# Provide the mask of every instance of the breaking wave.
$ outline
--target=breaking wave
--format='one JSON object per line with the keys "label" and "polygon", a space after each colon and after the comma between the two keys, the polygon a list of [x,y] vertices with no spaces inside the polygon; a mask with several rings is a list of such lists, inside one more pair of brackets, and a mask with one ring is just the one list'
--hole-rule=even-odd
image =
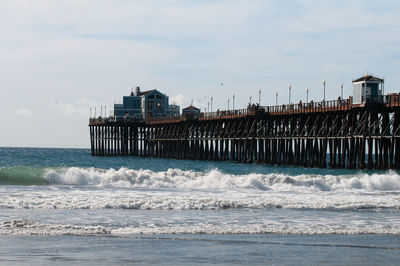
{"label": "breaking wave", "polygon": [[57,184],[84,186],[109,187],[143,188],[156,189],[170,188],[185,189],[250,189],[262,191],[273,190],[298,190],[331,191],[356,190],[375,191],[400,191],[400,175],[394,171],[370,174],[361,172],[351,175],[312,175],[308,174],[296,175],[290,175],[281,173],[259,174],[254,173],[243,175],[228,174],[216,169],[204,172],[175,169],[170,169],[166,171],[136,170],[125,168],[104,170],[95,168],[68,167],[64,168],[42,168],[13,167],[9,168],[0,168],[0,184],[19,185],[34,185]]}
{"label": "breaking wave", "polygon": [[400,191],[400,175],[393,171],[389,171],[385,173],[373,174],[360,173],[356,175],[341,176],[327,175],[302,175],[292,176],[280,173],[236,175],[223,173],[217,169],[205,172],[200,172],[176,169],[170,169],[166,171],[155,172],[150,170],[134,170],[126,168],[104,170],[93,168],[84,168],[70,167],[72,168],[49,169],[45,172],[44,177],[48,183],[75,185],[85,185],[107,187],[160,188],[210,189],[246,189],[269,190],[284,190],[296,187],[299,188],[323,191],[329,191],[359,189],[371,191]]}
{"label": "breaking wave", "polygon": [[25,187],[24,189],[0,187],[0,209],[126,209],[149,210],[204,210],[249,209],[271,209],[276,208],[293,209],[364,210],[391,209],[400,210],[400,177],[394,170],[383,173],[368,174],[364,173],[337,176],[331,175],[289,175],[281,173],[236,175],[224,173],[216,169],[204,172],[173,169],[157,172],[149,170],[134,170],[126,168],[103,170],[103,169],[70,167],[71,168],[49,168],[35,171],[42,177],[34,176],[32,184],[47,184],[49,185],[33,188]]}

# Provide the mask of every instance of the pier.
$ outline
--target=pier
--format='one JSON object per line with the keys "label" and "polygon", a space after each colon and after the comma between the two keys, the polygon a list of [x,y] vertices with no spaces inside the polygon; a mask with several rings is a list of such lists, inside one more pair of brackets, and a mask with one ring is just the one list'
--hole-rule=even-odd
{"label": "pier", "polygon": [[253,106],[243,109],[173,116],[141,119],[107,117],[91,118],[89,122],[91,146],[92,156],[141,156],[159,158],[170,158],[192,160],[234,161],[242,163],[260,163],[276,165],[294,165],[305,167],[363,169],[400,169],[400,94],[390,94],[380,97],[377,102],[354,104],[352,99],[295,104],[274,106]]}

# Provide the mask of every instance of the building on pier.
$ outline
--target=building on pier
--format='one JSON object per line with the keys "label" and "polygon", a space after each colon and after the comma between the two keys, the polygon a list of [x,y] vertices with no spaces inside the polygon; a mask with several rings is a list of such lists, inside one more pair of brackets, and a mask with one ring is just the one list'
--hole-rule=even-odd
{"label": "building on pier", "polygon": [[118,118],[123,117],[127,117],[141,119],[157,117],[170,116],[179,115],[180,111],[179,105],[174,104],[170,105],[168,96],[155,89],[146,91],[140,91],[140,87],[136,87],[136,89],[128,96],[123,96],[123,104],[114,104],[114,116]]}
{"label": "building on pier", "polygon": [[192,103],[191,105],[183,109],[182,110],[182,115],[186,117],[188,119],[198,119],[201,111],[198,107],[197,109]]}
{"label": "building on pier", "polygon": [[195,107],[196,106],[191,105],[187,107],[182,110],[182,114],[200,114],[200,109]]}
{"label": "building on pier", "polygon": [[353,104],[372,103],[383,103],[384,80],[367,74],[363,77],[353,80]]}

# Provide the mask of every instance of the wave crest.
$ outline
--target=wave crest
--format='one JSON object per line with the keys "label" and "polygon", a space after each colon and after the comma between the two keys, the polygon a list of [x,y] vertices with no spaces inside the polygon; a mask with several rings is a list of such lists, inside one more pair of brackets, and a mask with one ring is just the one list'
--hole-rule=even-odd
{"label": "wave crest", "polygon": [[354,175],[341,176],[325,175],[301,175],[291,176],[281,173],[236,175],[224,173],[216,169],[205,172],[200,172],[176,169],[169,169],[166,171],[155,172],[150,170],[136,170],[125,168],[104,170],[93,168],[87,168],[69,167],[71,168],[49,169],[45,172],[44,176],[47,182],[51,183],[73,185],[85,185],[105,187],[109,186],[114,187],[151,188],[173,188],[196,189],[244,189],[269,190],[291,190],[295,189],[324,191],[351,190],[384,191],[400,191],[400,175],[393,171],[389,171],[381,174],[371,174],[361,173]]}

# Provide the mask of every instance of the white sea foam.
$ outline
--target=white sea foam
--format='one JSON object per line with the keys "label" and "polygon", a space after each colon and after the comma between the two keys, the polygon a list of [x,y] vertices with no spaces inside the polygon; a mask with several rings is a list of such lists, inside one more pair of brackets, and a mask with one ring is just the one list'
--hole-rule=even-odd
{"label": "white sea foam", "polygon": [[0,224],[0,235],[102,235],[111,233],[104,227],[100,226],[80,226],[69,224],[55,224],[43,223],[26,219],[13,219],[13,220],[2,222]]}
{"label": "white sea foam", "polygon": [[268,234],[272,233],[281,234],[385,234],[400,235],[400,227],[393,225],[375,225],[359,226],[354,224],[346,225],[340,225],[336,224],[330,225],[313,224],[315,225],[303,224],[269,224],[225,225],[205,224],[169,226],[133,226],[123,227],[91,225],[56,224],[39,222],[26,219],[15,219],[4,222],[0,222],[0,235],[104,235],[127,236],[135,234]]}
{"label": "white sea foam", "polygon": [[294,208],[348,210],[371,209],[400,209],[400,176],[395,172],[390,171],[385,173],[368,175],[364,173],[349,176],[317,175],[309,175],[263,174],[234,175],[224,173],[216,169],[206,172],[187,171],[176,169],[170,169],[166,171],[155,172],[148,170],[134,170],[125,168],[105,170],[90,168],[73,168],[50,169],[45,173],[45,177],[50,183],[72,185],[74,186],[39,186],[34,189],[19,187],[0,187],[0,208],[24,209],[117,209],[166,210],[170,209],[181,210],[245,209]]}
{"label": "white sea foam", "polygon": [[400,175],[393,171],[389,171],[381,174],[368,174],[362,173],[355,175],[342,176],[326,175],[296,175],[292,176],[280,173],[236,175],[223,173],[217,169],[205,172],[188,171],[177,169],[169,169],[166,171],[155,172],[150,170],[134,170],[126,168],[104,170],[93,168],[85,168],[69,167],[71,168],[53,169],[46,170],[45,177],[48,182],[72,185],[88,185],[102,187],[120,187],[143,188],[174,188],[197,189],[252,189],[265,191],[266,190],[304,190],[327,191],[361,190],[372,191],[400,191]]}
{"label": "white sea foam", "polygon": [[300,209],[304,208],[313,209],[355,210],[364,209],[400,209],[400,193],[387,193],[383,192],[373,193],[361,192],[361,193],[337,191],[294,191],[269,190],[265,191],[241,190],[203,190],[181,189],[157,189],[149,190],[145,189],[98,188],[94,189],[76,188],[71,189],[65,188],[54,189],[50,186],[35,190],[5,189],[0,190],[0,209],[115,209],[166,210],[203,210],[226,209],[269,209],[273,208]]}

